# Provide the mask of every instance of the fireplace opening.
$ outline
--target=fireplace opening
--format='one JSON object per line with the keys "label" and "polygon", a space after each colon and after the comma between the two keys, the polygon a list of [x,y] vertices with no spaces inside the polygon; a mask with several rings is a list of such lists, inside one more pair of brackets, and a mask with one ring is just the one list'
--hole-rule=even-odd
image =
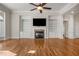
{"label": "fireplace opening", "polygon": [[35,38],[44,38],[44,30],[36,30],[35,33]]}

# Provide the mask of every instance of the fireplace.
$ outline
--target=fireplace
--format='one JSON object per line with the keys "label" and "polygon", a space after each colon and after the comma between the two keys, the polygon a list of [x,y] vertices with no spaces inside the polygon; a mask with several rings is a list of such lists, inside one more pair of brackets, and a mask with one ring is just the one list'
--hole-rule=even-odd
{"label": "fireplace", "polygon": [[44,38],[44,30],[35,30],[35,38]]}

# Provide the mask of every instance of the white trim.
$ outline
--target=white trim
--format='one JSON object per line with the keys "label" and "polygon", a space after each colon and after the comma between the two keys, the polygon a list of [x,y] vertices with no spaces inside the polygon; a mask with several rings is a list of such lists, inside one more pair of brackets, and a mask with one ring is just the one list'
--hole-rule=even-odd
{"label": "white trim", "polygon": [[6,38],[6,13],[4,11],[4,41]]}

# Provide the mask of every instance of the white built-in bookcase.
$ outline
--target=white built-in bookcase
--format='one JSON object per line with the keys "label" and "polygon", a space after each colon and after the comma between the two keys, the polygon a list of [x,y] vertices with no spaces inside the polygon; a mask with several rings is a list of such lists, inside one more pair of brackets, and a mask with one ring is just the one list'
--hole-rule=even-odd
{"label": "white built-in bookcase", "polygon": [[[20,38],[34,38],[34,30],[38,29],[36,30],[41,29],[43,29],[45,33],[43,34],[45,34],[45,38],[56,38],[57,36],[57,16],[52,16],[54,17],[50,16],[43,16],[45,17],[41,16],[43,17],[39,16],[41,17],[36,17],[24,16],[20,16]],[[38,26],[33,26],[33,18],[46,18],[46,26],[40,26],[42,27]]]}

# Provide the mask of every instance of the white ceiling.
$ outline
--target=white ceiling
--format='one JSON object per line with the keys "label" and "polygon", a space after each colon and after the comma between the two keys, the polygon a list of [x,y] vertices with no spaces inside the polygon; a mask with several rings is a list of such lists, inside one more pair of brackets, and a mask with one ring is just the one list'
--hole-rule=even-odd
{"label": "white ceiling", "polygon": [[[12,11],[28,11],[36,7],[28,3],[1,3]],[[58,11],[62,9],[63,7],[67,5],[67,3],[49,3],[44,6],[49,7],[53,8],[52,9],[52,11]]]}
{"label": "white ceiling", "polygon": [[78,13],[79,13],[79,5],[78,3],[75,7],[70,10],[72,13],[72,10],[75,14]]}
{"label": "white ceiling", "polygon": [[79,4],[76,4],[76,5],[65,13],[64,14],[64,15],[73,14],[74,14],[74,15],[78,13],[79,15]]}

